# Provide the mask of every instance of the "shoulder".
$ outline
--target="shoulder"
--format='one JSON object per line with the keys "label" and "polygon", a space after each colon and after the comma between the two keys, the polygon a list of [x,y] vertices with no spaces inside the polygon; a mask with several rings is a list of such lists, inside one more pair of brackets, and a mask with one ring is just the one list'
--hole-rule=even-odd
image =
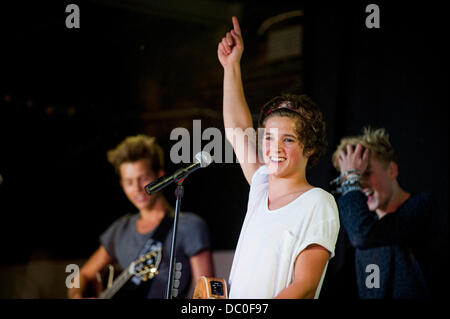
{"label": "shoulder", "polygon": [[123,240],[127,235],[135,229],[133,221],[137,218],[138,214],[125,214],[114,221],[100,236],[100,242],[105,248],[110,256],[116,256],[117,247]]}
{"label": "shoulder", "polygon": [[327,203],[336,204],[336,202],[334,196],[328,192],[319,187],[315,187],[304,194],[306,199],[314,203],[320,204],[321,203]]}
{"label": "shoulder", "polygon": [[182,212],[180,215],[180,223],[189,228],[193,228],[206,227],[206,223],[203,218],[196,214],[191,212]]}
{"label": "shoulder", "polygon": [[120,225],[125,225],[130,223],[138,217],[138,213],[130,214],[132,213],[128,213],[122,216],[117,219],[116,220],[113,224]]}
{"label": "shoulder", "polygon": [[422,203],[431,204],[433,201],[433,197],[431,193],[427,192],[418,192],[420,193],[415,193],[411,194],[410,198],[410,202],[411,201],[418,204]]}
{"label": "shoulder", "polygon": [[184,246],[184,251],[186,255],[190,257],[198,253],[202,249],[210,247],[210,235],[209,230],[205,221],[199,216],[193,213],[187,212],[182,212],[179,217],[180,218],[179,222],[180,232],[179,231],[180,239],[180,245]]}
{"label": "shoulder", "polygon": [[323,220],[329,220],[338,219],[339,217],[336,201],[333,195],[319,187],[315,187],[304,194],[305,196],[304,201],[308,207],[311,207],[311,212],[314,216],[314,219]]}
{"label": "shoulder", "polygon": [[125,229],[131,226],[134,221],[136,220],[138,213],[133,214],[129,213],[126,214],[118,218],[108,227],[107,231],[116,231],[118,230]]}
{"label": "shoulder", "polygon": [[269,172],[266,165],[262,165],[256,170],[252,177],[251,182],[251,186],[259,185],[259,184],[268,182]]}
{"label": "shoulder", "polygon": [[403,206],[400,210],[405,210],[403,209],[409,210],[430,211],[435,204],[434,198],[433,197],[431,193],[427,192],[418,192],[420,193],[415,193],[411,194],[410,198],[405,202]]}

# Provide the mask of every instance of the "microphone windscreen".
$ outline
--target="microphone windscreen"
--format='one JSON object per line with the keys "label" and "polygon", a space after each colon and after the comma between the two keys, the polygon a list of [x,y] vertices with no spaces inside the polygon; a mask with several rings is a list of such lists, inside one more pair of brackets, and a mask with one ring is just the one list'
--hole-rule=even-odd
{"label": "microphone windscreen", "polygon": [[195,156],[194,162],[196,163],[200,163],[201,167],[207,167],[212,161],[211,155],[207,152],[206,151],[202,151],[198,153]]}

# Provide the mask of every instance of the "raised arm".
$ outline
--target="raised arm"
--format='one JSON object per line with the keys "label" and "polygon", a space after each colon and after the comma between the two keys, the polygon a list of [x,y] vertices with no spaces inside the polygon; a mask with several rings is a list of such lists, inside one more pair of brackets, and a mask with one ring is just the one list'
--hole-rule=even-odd
{"label": "raised arm", "polygon": [[248,183],[250,184],[253,174],[262,164],[258,161],[256,132],[253,127],[253,123],[251,114],[245,98],[241,74],[240,62],[244,47],[240,26],[237,17],[232,17],[233,27],[226,35],[218,45],[218,58],[224,69],[223,104],[223,114],[225,130],[227,139],[232,145]]}

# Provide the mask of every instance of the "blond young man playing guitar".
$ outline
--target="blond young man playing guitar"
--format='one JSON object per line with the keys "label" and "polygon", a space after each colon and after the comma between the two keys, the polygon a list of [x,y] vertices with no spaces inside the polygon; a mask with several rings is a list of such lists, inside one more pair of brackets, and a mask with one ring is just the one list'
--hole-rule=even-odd
{"label": "blond young man playing guitar", "polygon": [[[109,264],[117,260],[124,270],[134,260],[147,239],[160,224],[166,215],[171,211],[171,207],[161,192],[151,195],[147,195],[144,188],[147,184],[164,174],[163,165],[163,152],[161,147],[156,143],[154,138],[144,135],[138,135],[127,138],[114,149],[108,152],[108,159],[115,168],[120,178],[120,183],[126,196],[139,212],[135,214],[126,214],[114,222],[100,237],[100,245],[80,270],[80,288],[71,288],[68,292],[69,298],[83,298],[88,284],[96,280],[96,275]],[[196,283],[201,276],[213,276],[213,269],[209,238],[209,233],[206,225],[200,217],[191,213],[181,213],[179,222],[177,246],[177,261],[183,262],[181,284],[179,288],[181,297],[186,293],[192,283]],[[170,242],[171,236],[169,232],[163,245],[163,257],[159,269],[159,273],[153,280],[147,298],[164,298],[168,273]]]}

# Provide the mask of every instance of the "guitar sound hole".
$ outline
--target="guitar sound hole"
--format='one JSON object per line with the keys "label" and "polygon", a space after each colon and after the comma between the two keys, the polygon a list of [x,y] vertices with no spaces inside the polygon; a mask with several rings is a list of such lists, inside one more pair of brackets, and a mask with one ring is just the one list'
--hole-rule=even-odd
{"label": "guitar sound hole", "polygon": [[224,293],[223,286],[222,282],[218,281],[210,281],[211,293],[214,295],[222,296]]}

